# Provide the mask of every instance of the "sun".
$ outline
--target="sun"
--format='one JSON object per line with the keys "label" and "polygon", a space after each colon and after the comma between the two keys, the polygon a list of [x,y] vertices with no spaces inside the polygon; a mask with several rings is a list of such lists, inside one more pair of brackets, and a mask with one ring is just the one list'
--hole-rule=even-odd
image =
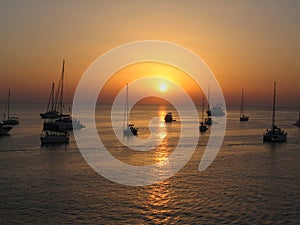
{"label": "sun", "polygon": [[168,88],[166,84],[160,84],[159,89],[161,92],[166,92]]}

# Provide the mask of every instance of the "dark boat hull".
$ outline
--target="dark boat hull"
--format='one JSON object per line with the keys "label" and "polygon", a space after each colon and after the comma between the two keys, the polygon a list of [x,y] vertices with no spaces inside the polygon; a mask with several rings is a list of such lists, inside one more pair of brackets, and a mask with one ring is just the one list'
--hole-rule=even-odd
{"label": "dark boat hull", "polygon": [[69,142],[69,138],[68,134],[46,134],[45,136],[41,136],[40,138],[41,142],[41,145],[50,144],[58,144],[67,143]]}
{"label": "dark boat hull", "polygon": [[0,135],[7,135],[8,133],[12,128],[12,127],[0,125]]}
{"label": "dark boat hull", "polygon": [[199,131],[201,132],[205,132],[209,129],[203,124],[205,123],[202,122],[199,127]]}
{"label": "dark boat hull", "polygon": [[59,112],[55,111],[51,111],[44,113],[40,113],[40,117],[43,119],[58,119],[58,118],[70,116],[69,114],[60,114]]}
{"label": "dark boat hull", "polygon": [[168,113],[164,118],[165,122],[173,122],[174,121],[172,115],[172,113]]}
{"label": "dark boat hull", "polygon": [[277,129],[267,130],[267,131],[263,136],[263,142],[273,142],[271,143],[280,142],[286,142],[287,140],[287,133],[282,130],[281,131],[278,127]]}
{"label": "dark boat hull", "polygon": [[20,122],[16,119],[7,119],[9,120],[4,120],[3,123],[5,125],[18,125],[19,123]]}
{"label": "dark boat hull", "polygon": [[292,125],[300,127],[300,120],[298,120],[298,122],[297,120],[295,124]]}
{"label": "dark boat hull", "polygon": [[240,116],[240,121],[243,122],[245,122],[249,120],[249,117],[247,116],[242,116],[241,118]]}

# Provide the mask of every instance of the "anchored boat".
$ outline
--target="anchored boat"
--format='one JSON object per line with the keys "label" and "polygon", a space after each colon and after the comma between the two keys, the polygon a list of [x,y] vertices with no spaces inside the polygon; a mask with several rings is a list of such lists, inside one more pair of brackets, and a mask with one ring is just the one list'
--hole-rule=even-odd
{"label": "anchored boat", "polygon": [[286,142],[287,138],[287,133],[283,130],[277,126],[276,126],[275,122],[275,118],[276,108],[275,110],[276,104],[276,82],[274,82],[274,86],[273,103],[273,107],[272,122],[271,129],[267,129],[263,136],[263,142]]}

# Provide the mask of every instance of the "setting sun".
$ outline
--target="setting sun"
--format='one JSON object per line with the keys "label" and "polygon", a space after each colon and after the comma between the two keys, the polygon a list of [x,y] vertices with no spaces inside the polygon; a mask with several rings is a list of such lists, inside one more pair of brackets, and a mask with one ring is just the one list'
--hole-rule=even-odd
{"label": "setting sun", "polygon": [[159,86],[159,90],[162,92],[166,92],[168,88],[166,84],[162,84]]}

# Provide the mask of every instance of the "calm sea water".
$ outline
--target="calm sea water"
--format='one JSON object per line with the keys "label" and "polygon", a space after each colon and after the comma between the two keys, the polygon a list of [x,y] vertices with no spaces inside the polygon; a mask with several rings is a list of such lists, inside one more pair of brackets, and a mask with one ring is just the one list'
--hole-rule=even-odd
{"label": "calm sea water", "polygon": [[[277,124],[288,132],[288,142],[280,144],[262,144],[262,133],[271,125],[271,109],[246,109],[250,118],[249,122],[239,123],[239,111],[235,108],[228,108],[226,136],[220,151],[213,163],[203,172],[198,172],[198,166],[210,132],[201,135],[196,149],[190,161],[174,176],[160,183],[143,187],[130,187],[111,182],[99,175],[86,163],[78,149],[72,133],[69,144],[45,147],[41,147],[39,138],[43,122],[39,117],[39,113],[44,110],[45,105],[18,105],[13,108],[21,122],[8,136],[0,137],[0,187],[1,203],[0,218],[1,224],[159,224],[218,224],[222,223],[239,224],[300,224],[300,129],[291,125],[298,117],[297,109],[280,109],[277,114]],[[109,115],[107,106],[98,106],[96,120],[101,139],[111,150],[112,155],[119,159],[134,165],[154,162],[168,155],[177,143],[180,130],[180,121],[169,125],[165,142],[161,148],[148,154],[127,152],[126,148],[114,140],[108,119]],[[163,119],[164,113],[174,110],[165,106],[138,106],[134,112],[135,123],[139,128],[141,138],[149,134],[147,128],[148,120],[154,116],[159,116]]]}

